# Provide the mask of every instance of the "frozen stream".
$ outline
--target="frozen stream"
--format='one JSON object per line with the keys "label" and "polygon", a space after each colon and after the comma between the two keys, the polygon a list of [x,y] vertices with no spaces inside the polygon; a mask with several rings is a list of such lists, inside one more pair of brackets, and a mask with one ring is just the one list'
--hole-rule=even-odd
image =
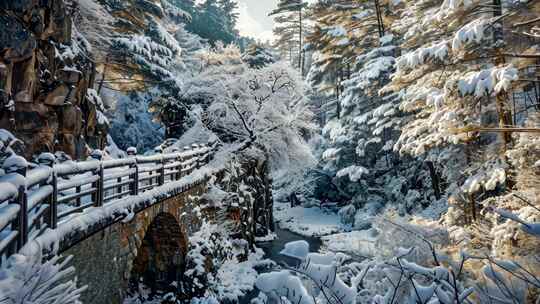
{"label": "frozen stream", "polygon": [[[284,248],[285,244],[293,241],[304,240],[310,244],[310,252],[317,252],[322,244],[321,240],[316,237],[309,237],[294,233],[284,229],[279,228],[279,224],[276,224],[276,232],[277,238],[272,241],[257,243],[257,247],[261,248],[265,253],[265,258],[274,261],[279,265],[285,263],[292,265],[296,264],[296,260],[282,255],[279,252]],[[248,293],[245,297],[240,300],[239,304],[249,304],[252,299],[258,296],[259,291],[256,288]]]}
{"label": "frozen stream", "polygon": [[301,240],[307,241],[310,245],[310,252],[318,252],[319,248],[321,247],[322,243],[320,239],[316,237],[309,237],[294,233],[284,229],[278,228],[276,224],[276,230],[275,232],[277,236],[275,240],[268,242],[262,242],[257,244],[257,248],[258,247],[264,250],[265,254],[265,258],[270,259],[274,261],[279,264],[285,262],[289,264],[294,263],[294,259],[289,258],[280,254],[280,251],[284,248],[285,244],[291,242]]}

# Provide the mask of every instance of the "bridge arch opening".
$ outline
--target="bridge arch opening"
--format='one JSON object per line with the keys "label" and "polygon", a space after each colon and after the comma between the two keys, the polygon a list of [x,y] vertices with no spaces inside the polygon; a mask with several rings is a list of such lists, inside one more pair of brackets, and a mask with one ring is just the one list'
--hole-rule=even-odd
{"label": "bridge arch opening", "polygon": [[168,213],[159,213],[149,226],[141,245],[138,249],[136,258],[133,262],[129,283],[130,287],[130,291],[138,291],[142,283],[149,290],[151,294],[158,294],[162,292],[174,291],[173,282],[180,282],[185,269],[185,260],[188,249],[188,241],[186,236],[182,231],[180,225],[174,216]]}

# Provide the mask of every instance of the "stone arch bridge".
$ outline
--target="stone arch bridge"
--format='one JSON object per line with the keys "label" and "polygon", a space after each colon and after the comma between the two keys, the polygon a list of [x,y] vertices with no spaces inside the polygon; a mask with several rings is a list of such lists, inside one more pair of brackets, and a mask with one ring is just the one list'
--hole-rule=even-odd
{"label": "stone arch bridge", "polygon": [[[5,169],[7,174],[0,178],[0,253],[4,264],[7,257],[18,252],[27,255],[44,254],[45,258],[53,254],[71,255],[80,285],[88,285],[87,290],[83,294],[83,303],[121,303],[131,283],[139,281],[151,281],[152,286],[164,285],[176,280],[182,275],[182,265],[188,250],[188,239],[198,228],[204,218],[213,219],[212,207],[201,212],[201,198],[207,191],[210,176],[222,176],[225,166],[209,165],[215,150],[207,145],[194,145],[179,153],[162,154],[146,157],[132,156],[126,159],[103,161],[97,159],[85,162],[54,164],[54,159],[47,155],[40,157],[38,166],[32,169],[15,165]],[[250,216],[256,219],[252,231],[258,226],[271,224],[271,193],[266,170],[245,170],[245,176],[237,179],[237,183],[248,180],[266,180],[265,187],[257,190],[258,206]],[[14,183],[21,180],[25,183]]]}

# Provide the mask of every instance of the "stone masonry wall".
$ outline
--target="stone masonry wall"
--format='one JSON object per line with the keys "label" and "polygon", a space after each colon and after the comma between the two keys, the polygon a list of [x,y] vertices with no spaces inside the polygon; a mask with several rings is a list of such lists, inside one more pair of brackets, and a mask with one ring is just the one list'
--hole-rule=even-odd
{"label": "stone masonry wall", "polygon": [[202,184],[186,192],[158,203],[136,214],[132,220],[126,223],[118,222],[86,239],[67,250],[62,254],[74,256],[71,264],[76,268],[76,273],[80,285],[88,285],[87,289],[83,294],[82,302],[86,304],[120,304],[125,297],[134,261],[147,231],[154,220],[159,214],[166,213],[172,215],[178,223],[183,235],[187,238],[198,229],[200,221],[193,211],[197,202],[190,202],[190,196],[196,197],[206,190],[206,185]]}

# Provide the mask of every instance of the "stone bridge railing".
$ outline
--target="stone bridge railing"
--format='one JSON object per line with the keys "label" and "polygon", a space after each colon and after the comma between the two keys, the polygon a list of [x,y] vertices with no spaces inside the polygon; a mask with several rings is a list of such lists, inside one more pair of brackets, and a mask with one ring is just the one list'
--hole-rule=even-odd
{"label": "stone bridge railing", "polygon": [[[70,161],[55,165],[55,159],[51,154],[38,158],[39,164],[32,169],[28,169],[24,160],[7,159],[4,164],[7,173],[0,177],[0,262],[18,251],[27,243],[43,234],[48,228],[55,229],[62,226],[63,222],[88,208],[108,206],[128,196],[136,196],[141,193],[180,179],[209,162],[214,152],[214,146],[194,144],[190,147],[186,147],[183,152],[148,156],[137,156],[132,153],[128,158],[103,161],[99,160],[101,156],[95,156],[95,160],[76,162]],[[191,184],[187,183],[184,191],[189,189]]]}

